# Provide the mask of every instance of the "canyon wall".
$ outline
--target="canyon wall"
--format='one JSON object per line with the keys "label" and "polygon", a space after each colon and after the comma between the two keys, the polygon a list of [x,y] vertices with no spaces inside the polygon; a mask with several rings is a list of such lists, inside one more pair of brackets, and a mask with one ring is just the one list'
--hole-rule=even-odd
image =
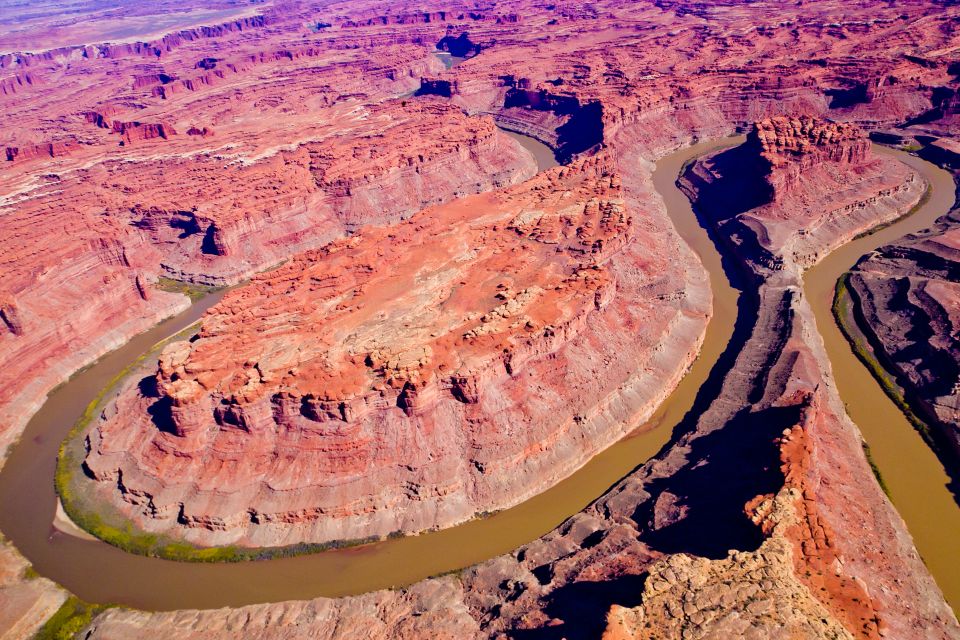
{"label": "canyon wall", "polygon": [[860,232],[875,226],[878,217],[887,218],[919,199],[927,185],[908,167],[885,156],[871,153],[866,133],[853,125],[823,122],[807,117],[795,118],[775,117],[757,123],[744,144],[697,163],[686,179],[710,205],[709,213],[724,231],[724,236],[743,257],[774,269],[783,269],[785,257],[802,267],[811,266],[831,250],[838,236],[856,224]]}
{"label": "canyon wall", "polygon": [[[188,304],[187,298],[158,290],[154,285],[160,276],[209,285],[232,284],[305,249],[319,246],[365,224],[385,224],[407,217],[426,206],[480,191],[513,184],[535,173],[535,161],[527,151],[495,128],[491,119],[471,118],[444,104],[387,102],[363,113],[352,133],[343,123],[319,139],[268,151],[264,157],[224,163],[224,156],[176,156],[155,159],[151,153],[135,161],[109,160],[59,174],[23,173],[27,190],[7,203],[4,262],[8,276],[2,285],[4,331],[0,332],[0,354],[5,365],[0,378],[0,437],[8,444],[50,390],[73,371]],[[72,230],[56,247],[41,252],[53,227]],[[407,144],[385,148],[380,144],[384,130]],[[128,140],[131,132],[115,123],[108,129]],[[136,163],[138,179],[131,182],[126,175]],[[427,129],[436,137],[422,136]]]}
{"label": "canyon wall", "polygon": [[[800,279],[803,266],[789,254],[777,254],[777,268],[737,252],[743,267],[762,283],[755,295],[747,294],[746,325],[737,330],[717,388],[710,387],[702,410],[688,416],[672,446],[631,474],[591,506],[539,540],[450,577],[424,581],[402,592],[388,591],[356,597],[219,611],[148,614],[114,611],[99,617],[89,629],[94,639],[153,634],[150,629],[175,627],[172,638],[229,637],[224,620],[245,620],[245,629],[282,638],[283,629],[263,616],[283,610],[285,619],[299,619],[312,633],[343,638],[338,628],[375,607],[377,614],[368,627],[372,637],[420,637],[420,632],[397,625],[411,600],[424,604],[417,619],[454,619],[465,607],[471,616],[455,631],[439,620],[429,628],[441,637],[604,637],[610,639],[660,637],[773,637],[785,632],[800,638],[954,638],[960,628],[922,564],[902,521],[871,476],[856,427],[845,414]],[[642,161],[622,148],[617,158],[625,186],[644,183]],[[864,218],[856,211],[840,221],[827,251],[862,231]],[[794,204],[780,218],[796,231],[830,209],[801,209]],[[874,209],[873,224],[896,217],[922,195],[916,189],[908,200]],[[694,165],[685,186],[696,199],[707,183],[693,176],[710,175]],[[853,182],[861,188],[849,196],[866,202],[876,195],[874,184]],[[850,164],[837,172],[853,177],[858,167]],[[430,604],[419,599],[427,592],[438,595]],[[797,193],[808,191],[802,175]],[[912,174],[900,167],[902,180]]]}
{"label": "canyon wall", "polygon": [[[644,586],[644,573],[714,586],[723,574],[763,586],[764,573],[798,633],[827,631],[917,637],[953,637],[957,629],[890,504],[878,493],[860,452],[856,430],[841,410],[801,299],[787,291],[797,270],[818,260],[834,242],[899,212],[921,187],[903,167],[855,150],[863,144],[856,130],[817,122],[836,147],[811,146],[803,116],[887,128],[922,118],[915,126],[951,126],[957,83],[957,9],[940,1],[881,6],[874,2],[770,4],[649,2],[538,5],[512,0],[481,10],[466,3],[290,2],[257,15],[120,43],[88,38],[86,45],[20,53],[39,41],[35,29],[23,41],[8,33],[0,64],[0,104],[10,125],[0,128],[1,262],[5,276],[0,291],[0,444],[14,442],[45,393],[74,370],[187,301],[152,286],[160,275],[215,285],[232,282],[345,234],[368,235],[363,222],[415,224],[417,209],[530,179],[532,158],[493,130],[487,114],[504,127],[534,134],[575,163],[579,154],[605,153],[620,181],[625,209],[655,248],[686,257],[653,288],[706,281],[701,268],[677,239],[649,183],[649,161],[685,144],[745,130],[755,121],[790,116],[780,133],[788,137],[780,202],[749,202],[717,225],[739,256],[773,272],[780,290],[760,296],[768,307],[749,351],[729,372],[732,382],[707,418],[678,427],[689,435],[548,537],[455,577],[427,581],[404,591],[221,611],[154,614],[112,610],[94,622],[94,637],[229,637],[237,631],[279,637],[293,633],[282,617],[321,635],[349,637],[359,623],[370,637],[600,635],[613,603],[621,619],[658,620],[679,587]],[[350,442],[344,412],[290,393],[301,402],[249,417],[233,405],[198,413],[198,421],[242,443],[254,442],[257,427],[298,422],[324,438]],[[493,395],[475,394],[471,384],[433,373],[443,385],[385,387],[382,414],[411,425],[443,410],[479,410]],[[849,585],[803,583],[798,557],[814,568],[833,561],[830,539],[843,576],[868,576],[869,599],[816,600],[821,588],[842,599]],[[702,593],[768,627],[777,619],[754,593],[715,593]],[[637,247],[619,250],[606,268],[626,282],[656,265]],[[485,229],[489,237],[518,243],[552,241],[554,230],[519,227],[513,231]],[[693,191],[727,179],[715,156],[687,174]],[[600,424],[596,440],[555,453],[571,464],[617,430]],[[435,54],[438,45],[477,54],[448,71]],[[691,606],[687,624],[735,632],[706,614],[712,607]],[[669,366],[682,370],[674,355],[696,349],[696,333],[677,332]],[[803,392],[793,396],[777,389],[800,362]],[[144,432],[175,445],[192,436],[163,431],[151,419]],[[693,496],[699,465],[714,465],[709,487]],[[818,483],[804,484],[784,465],[793,460]],[[594,322],[620,303],[614,298],[585,315]],[[127,11],[176,11],[176,0]],[[562,180],[537,197],[563,200]],[[119,404],[153,401],[131,388]],[[754,383],[762,367],[779,367],[780,374]],[[787,427],[810,456],[780,438]],[[692,535],[707,528],[721,532],[712,543]],[[882,622],[853,629],[873,609]],[[742,514],[746,502],[769,537]],[[840,496],[832,474],[857,491]],[[768,420],[777,433],[745,431]],[[871,558],[870,545],[888,548],[887,558]],[[330,447],[328,460],[357,461]],[[743,442],[754,443],[759,453],[742,456]],[[670,387],[664,375],[646,392]],[[589,334],[590,320],[567,346]],[[458,477],[483,478],[476,466]],[[394,368],[378,361],[376,377]],[[812,617],[830,611],[823,628]],[[568,416],[573,401],[557,397]]]}

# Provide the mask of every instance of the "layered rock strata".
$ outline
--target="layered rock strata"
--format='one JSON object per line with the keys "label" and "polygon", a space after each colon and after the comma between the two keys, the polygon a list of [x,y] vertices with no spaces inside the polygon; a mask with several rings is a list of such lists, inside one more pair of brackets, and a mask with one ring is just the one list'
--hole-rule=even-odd
{"label": "layered rock strata", "polygon": [[889,368],[906,389],[910,403],[938,432],[935,437],[946,445],[955,466],[960,457],[960,344],[957,333],[960,319],[960,218],[955,210],[931,228],[881,249],[859,262],[848,278],[848,284],[853,296],[859,327],[866,332],[871,345],[875,348],[884,366]]}
{"label": "layered rock strata", "polygon": [[553,484],[642,422],[674,386],[696,354],[710,310],[709,296],[670,266],[656,235],[637,226],[646,214],[627,203],[609,160],[600,157],[553,170],[520,187],[428,210],[391,229],[370,230],[303,256],[231,293],[204,318],[198,338],[166,347],[151,389],[134,385],[122,393],[108,419],[92,433],[85,468],[99,480],[99,491],[144,529],[170,532],[202,544],[270,545],[382,536],[454,524],[481,512],[504,508]]}
{"label": "layered rock strata", "polygon": [[[271,152],[265,158],[224,168],[222,158],[145,158],[138,162],[139,181],[117,189],[129,163],[109,160],[76,172],[42,177],[30,196],[7,203],[3,265],[7,277],[0,286],[2,324],[0,328],[0,358],[5,364],[0,379],[0,442],[9,441],[48,392],[74,370],[188,304],[187,298],[154,289],[159,275],[214,285],[231,284],[300,250],[321,245],[363,224],[383,224],[407,217],[421,208],[463,195],[519,182],[535,173],[535,160],[511,138],[497,131],[490,119],[465,117],[458,109],[442,104],[405,105],[389,103],[364,112],[351,132],[344,123],[318,140]],[[48,250],[38,251],[52,226],[76,230]],[[382,146],[384,130],[404,145]],[[236,188],[210,188],[225,179]],[[427,127],[434,135],[429,141],[420,134]]]}
{"label": "layered rock strata", "polygon": [[[800,278],[802,268],[788,253],[777,270],[739,253],[742,263],[763,284],[747,304],[757,319],[737,333],[721,385],[706,398],[706,407],[686,420],[683,433],[669,449],[614,486],[609,493],[542,539],[452,577],[425,581],[410,590],[410,598],[425,588],[445,594],[420,614],[427,617],[468,608],[471,617],[459,630],[460,637],[575,637],[642,638],[774,637],[788,633],[797,638],[955,638],[960,627],[925,569],[899,516],[871,477],[858,432],[843,410]],[[172,638],[224,637],[224,612],[139,613],[118,611],[101,616],[90,629],[92,638],[110,638],[176,626]],[[283,605],[286,617],[337,604],[337,614],[307,623],[310,632],[343,638],[338,625],[369,609],[374,596],[378,611],[403,611],[392,591],[353,598]],[[283,627],[261,619],[266,609],[251,606],[228,614],[255,621],[246,629],[282,638]],[[858,233],[863,220],[853,214],[830,244],[834,247]],[[874,223],[894,217],[902,211],[879,208]],[[704,183],[698,177],[686,185],[696,195]],[[640,177],[625,170],[625,186]],[[377,625],[372,637],[390,636]],[[448,627],[437,624],[438,634],[450,633]],[[637,166],[627,154],[623,166]]]}
{"label": "layered rock strata", "polygon": [[[158,241],[161,253],[146,266],[166,265],[165,274],[199,280],[249,272],[244,245],[269,235],[269,262],[310,247],[298,243],[329,230],[326,222],[286,228],[273,212],[297,209],[281,192],[296,180],[287,174],[264,171],[255,206],[236,218],[257,232],[237,232],[234,255],[219,255],[214,236],[203,251],[209,227],[195,231],[193,202],[180,207],[184,173],[177,170],[162,189],[150,190],[162,168],[196,161],[204,169],[192,192],[231,205],[220,195],[245,188],[250,175],[232,170],[252,165],[322,134],[326,122],[338,127],[384,100],[416,92],[422,77],[449,82],[450,101],[473,113],[488,112],[555,145],[571,115],[525,103],[506,107],[507,94],[518,89],[552,107],[567,97],[602,109],[585,112],[592,133],[602,124],[602,142],[638,165],[689,141],[726,135],[749,122],[785,113],[815,115],[885,127],[920,117],[940,118],[946,130],[956,117],[957,7],[940,1],[880,5],[875,2],[760,3],[618,2],[533,4],[512,0],[482,9],[464,2],[389,2],[289,3],[243,7],[246,18],[222,17],[194,29],[178,22],[171,34],[138,35],[108,43],[110,28],[129,14],[150,17],[190,9],[175,0],[124,6],[93,20],[78,5],[68,14],[34,1],[29,26],[14,11],[1,22],[0,101],[9,126],[0,128],[0,148],[24,150],[0,155],[2,202],[16,212],[44,193],[48,204],[13,225],[17,232],[0,236],[0,256],[18,256],[2,273],[22,264],[42,280],[44,289],[18,284],[1,294],[0,351],[4,371],[21,358],[35,358],[29,349],[9,358],[15,335],[31,336],[30,306],[56,300],[44,321],[48,348],[29,373],[55,371],[25,396],[17,393],[29,380],[11,376],[0,401],[2,442],[15,440],[45,389],[97,354],[65,347],[122,340],[145,318],[173,302],[158,294],[147,310],[134,298],[100,291],[113,272],[71,266],[92,239],[126,238],[130,228],[165,220],[127,246],[127,258],[136,264]],[[120,136],[85,120],[89,111],[123,122],[169,123],[178,135],[119,145]],[[439,41],[465,33],[480,53],[448,72],[432,54]],[[55,327],[92,305],[103,310],[84,322],[80,341],[62,340]],[[337,612],[312,623],[335,636],[337,624],[362,606],[352,599],[333,605]],[[123,267],[119,280],[150,296],[151,268],[135,276]],[[572,589],[577,601],[604,589],[626,591],[622,582]],[[256,610],[267,634],[285,634],[266,606]],[[214,629],[212,614],[197,613],[183,629]],[[68,205],[72,189],[61,188],[92,176],[75,208]],[[101,195],[131,194],[117,209],[100,203]],[[79,32],[86,46],[69,46],[57,36]],[[42,237],[58,240],[26,256],[19,247],[36,245]],[[502,603],[514,594],[505,590],[488,601]],[[306,610],[294,604],[276,606],[276,611]],[[621,166],[625,184],[638,179]],[[156,619],[146,615],[133,624],[152,624]],[[419,612],[444,606],[440,598]],[[378,631],[393,638],[396,628]]]}
{"label": "layered rock strata", "polygon": [[886,156],[872,154],[866,133],[854,126],[820,121],[806,117],[776,117],[758,123],[751,131],[745,144],[697,163],[685,178],[711,205],[725,237],[743,257],[775,270],[783,269],[786,258],[804,268],[813,265],[834,246],[837,236],[846,235],[854,225],[858,232],[875,226],[878,219],[891,219],[904,210],[904,205],[916,202],[925,190],[925,184],[909,167]]}
{"label": "layered rock strata", "polygon": [[[140,40],[35,50],[44,15],[42,7],[28,30],[4,31],[9,51],[0,62],[0,103],[13,126],[0,130],[0,146],[18,150],[0,178],[4,204],[30,212],[34,199],[46,199],[28,218],[32,234],[52,234],[62,227],[61,218],[38,211],[59,210],[75,180],[84,184],[66,216],[96,230],[96,237],[117,237],[101,223],[111,219],[120,230],[130,223],[130,211],[166,212],[150,239],[160,243],[164,275],[208,283],[226,283],[333,237],[338,221],[308,216],[319,198],[305,175],[280,172],[277,148],[290,149],[322,135],[326,123],[338,127],[369,117],[364,109],[418,89],[421,78],[440,76],[456,88],[450,99],[472,113],[491,112],[510,128],[526,131],[573,152],[611,141],[626,126],[647,154],[659,154],[686,139],[730,133],[736,125],[780,113],[833,114],[839,118],[889,125],[940,107],[952,81],[950,12],[935,4],[919,3],[900,13],[875,7],[828,5],[754,8],[755,14],[734,6],[682,8],[670,4],[621,6],[614,2],[582,11],[564,6],[534,7],[518,1],[487,12],[460,3],[430,8],[360,2],[318,8],[295,3],[278,10]],[[106,122],[164,123],[179,132],[216,131],[216,135],[179,135],[142,140],[120,147],[120,136],[87,120],[91,112]],[[433,54],[442,38],[464,34],[482,53],[447,72]],[[0,425],[16,437],[28,413],[14,408],[14,402],[34,407],[42,395],[14,396],[20,388],[3,385]],[[128,336],[129,310],[112,306],[101,330]],[[97,293],[86,289],[57,292],[78,308]],[[59,262],[38,259],[29,267],[58,281]],[[136,17],[177,10],[177,1],[136,8]],[[469,193],[477,177],[469,172],[451,194]],[[762,35],[759,48],[737,34],[756,27]],[[1,238],[4,250],[26,240],[19,234]],[[390,139],[415,140],[423,133],[408,129]],[[507,155],[503,148],[479,157],[479,164]],[[232,170],[260,163],[256,176]],[[212,225],[221,210],[229,218]],[[241,187],[236,200],[226,196]]]}

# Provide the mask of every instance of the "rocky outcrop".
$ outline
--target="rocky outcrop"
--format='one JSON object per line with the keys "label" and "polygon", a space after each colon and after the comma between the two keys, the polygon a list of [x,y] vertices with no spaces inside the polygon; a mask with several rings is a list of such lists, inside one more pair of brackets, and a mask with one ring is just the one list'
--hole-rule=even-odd
{"label": "rocky outcrop", "polygon": [[[639,607],[612,606],[608,614],[604,640],[635,638],[679,637],[699,638],[720,636],[766,638],[786,633],[795,638],[879,638],[890,634],[887,621],[879,614],[879,606],[863,579],[844,570],[844,560],[837,534],[817,505],[817,472],[813,467],[818,432],[833,427],[833,410],[818,406],[824,396],[799,390],[794,385],[792,398],[779,398],[777,406],[799,409],[798,424],[786,427],[776,441],[780,454],[783,487],[774,495],[758,496],[746,504],[746,513],[767,535],[756,551],[731,551],[726,557],[714,560],[682,554],[669,556],[650,566]],[[811,356],[807,352],[790,352],[787,360],[795,363]]]}
{"label": "rocky outcrop", "polygon": [[925,188],[924,182],[908,167],[885,156],[872,154],[866,134],[853,126],[822,122],[807,118],[777,118],[755,124],[744,144],[714,156],[693,166],[686,176],[687,184],[700,193],[710,216],[724,229],[725,238],[744,259],[764,264],[769,269],[783,269],[785,258],[804,267],[814,265],[854,224],[858,233],[874,226],[878,217],[887,219],[919,199]]}
{"label": "rocky outcrop", "polygon": [[734,551],[726,558],[715,560],[683,554],[669,556],[650,567],[642,595],[642,605],[632,608],[615,605],[609,610],[603,640],[625,640],[669,638],[737,637],[758,639],[776,637],[832,639],[854,637],[823,605],[800,580],[793,570],[797,553],[786,534],[786,529],[797,522],[794,503],[803,501],[800,491],[784,489],[774,499],[767,498],[759,505],[769,513],[765,522],[773,531],[755,552]]}
{"label": "rocky outcrop", "polygon": [[86,121],[100,128],[109,130],[121,137],[123,143],[129,143],[140,140],[149,140],[157,138],[168,139],[177,133],[169,123],[147,123],[136,121],[110,120],[110,116],[116,113],[118,109],[109,107],[104,109],[86,112],[82,115]]}
{"label": "rocky outcrop", "polygon": [[[204,320],[198,340],[171,344],[161,356],[154,395],[131,386],[118,400],[116,411],[92,433],[86,467],[99,483],[97,489],[143,529],[170,532],[202,545],[232,542],[258,546],[383,536],[454,524],[481,512],[498,510],[554,484],[639,423],[670,390],[693,357],[710,305],[698,294],[683,294],[646,264],[667,259],[661,252],[647,256],[654,237],[638,231],[608,162],[598,158],[553,170],[519,188],[428,210],[389,230],[371,230],[298,258],[230,295]],[[666,289],[677,293],[664,305]],[[574,399],[558,391],[576,390]],[[466,214],[483,210],[480,220]]]}
{"label": "rocky outcrop", "polygon": [[763,196],[776,203],[781,202],[797,189],[801,181],[801,176],[809,170],[829,163],[844,168],[848,166],[864,164],[867,159],[870,147],[869,139],[864,132],[854,125],[821,121],[808,116],[793,118],[781,116],[762,121],[754,125],[747,137],[747,145],[757,157],[758,170],[770,192]]}
{"label": "rocky outcrop", "polygon": [[114,120],[112,127],[113,132],[119,134],[125,143],[129,143],[139,140],[148,140],[156,138],[161,138],[165,140],[177,133],[169,124],[159,123],[124,122]]}
{"label": "rocky outcrop", "polygon": [[884,366],[893,372],[915,410],[938,431],[932,437],[945,449],[955,468],[960,456],[960,343],[956,337],[960,322],[960,218],[954,211],[932,228],[885,247],[862,260],[851,273],[848,282],[853,298],[859,327],[865,332]]}
{"label": "rocky outcrop", "polygon": [[42,144],[37,144],[21,146],[12,146],[4,148],[5,158],[7,162],[21,162],[41,158],[55,158],[67,155],[74,149],[77,143],[70,141]]}

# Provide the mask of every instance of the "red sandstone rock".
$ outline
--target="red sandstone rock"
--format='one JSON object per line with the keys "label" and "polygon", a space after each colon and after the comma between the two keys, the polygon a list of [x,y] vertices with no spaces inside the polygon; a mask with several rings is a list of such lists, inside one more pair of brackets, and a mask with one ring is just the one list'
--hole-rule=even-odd
{"label": "red sandstone rock", "polygon": [[137,122],[124,122],[115,120],[112,126],[112,130],[120,135],[124,142],[130,143],[136,140],[148,140],[156,138],[166,139],[177,133],[170,125],[161,123],[157,124],[153,124]]}
{"label": "red sandstone rock", "polygon": [[861,232],[874,226],[878,217],[887,218],[903,209],[904,204],[917,201],[925,188],[923,181],[907,166],[888,157],[870,153],[870,144],[864,132],[853,126],[822,122],[808,118],[777,118],[756,123],[743,145],[696,164],[685,176],[693,188],[703,191],[705,206],[744,256],[773,269],[784,269],[784,260],[804,267],[815,264],[852,225]]}
{"label": "red sandstone rock", "polygon": [[[652,348],[661,342],[685,344],[709,312],[705,300],[680,293],[667,305],[656,281],[665,259],[649,232],[638,232],[607,160],[596,159],[552,171],[514,190],[430,209],[391,229],[369,230],[297,258],[229,295],[205,318],[197,341],[171,344],[163,353],[157,375],[158,397],[142,397],[131,387],[118,402],[118,412],[99,427],[86,465],[102,483],[100,490],[146,529],[171,531],[203,544],[230,541],[256,545],[357,538],[454,524],[479,512],[500,509],[555,482],[648,415],[692,357],[693,351],[668,351],[677,368],[662,369]],[[601,365],[586,345],[602,343],[620,346]],[[572,399],[560,390],[577,390]]]}
{"label": "red sandstone rock", "polygon": [[[127,137],[138,134],[146,156],[137,161],[137,180],[128,180],[129,162],[107,159],[75,172],[10,174],[7,185],[26,194],[13,196],[4,230],[7,247],[0,262],[6,272],[0,290],[18,301],[18,320],[5,312],[5,323],[25,337],[2,345],[2,360],[11,359],[0,376],[0,414],[5,425],[23,424],[49,388],[65,378],[72,369],[136,332],[184,305],[186,301],[165,293],[148,299],[145,285],[161,274],[213,284],[231,283],[281,260],[296,251],[323,244],[353,226],[398,220],[424,207],[463,194],[512,183],[533,173],[533,159],[513,141],[496,131],[490,119],[471,119],[448,105],[389,103],[375,106],[301,138],[288,149],[269,148],[262,158],[239,153],[225,169],[223,156],[171,156],[154,159],[144,127],[126,128],[125,120],[114,119],[112,125]],[[52,356],[77,365],[58,366],[32,378],[25,373]],[[45,252],[35,250],[56,227],[73,231]],[[390,131],[403,146],[383,147],[382,130]],[[58,280],[92,273],[77,279],[77,288],[58,288]],[[421,134],[428,128],[436,136],[431,142]],[[74,316],[78,321],[64,325],[61,318]],[[71,310],[81,304],[86,313],[76,314]],[[113,322],[118,331],[101,332]],[[178,144],[177,135],[161,143]],[[231,188],[216,185],[226,179]],[[3,434],[12,439],[15,428]]]}
{"label": "red sandstone rock", "polygon": [[772,194],[772,201],[779,204],[798,187],[802,174],[829,161],[839,166],[865,164],[871,144],[864,132],[854,125],[823,122],[807,116],[792,118],[780,116],[757,123],[747,136],[747,145],[755,149],[761,163],[761,170]]}
{"label": "red sandstone rock", "polygon": [[[464,625],[463,636],[496,637],[502,633],[600,634],[606,624],[606,639],[673,637],[688,629],[697,637],[774,637],[785,631],[800,638],[856,637],[953,638],[959,629],[926,573],[896,512],[870,477],[858,432],[846,416],[834,386],[808,304],[799,293],[799,267],[783,255],[785,268],[781,274],[753,265],[771,279],[761,287],[758,318],[718,396],[675,445],[621,482],[596,503],[535,543],[465,571],[459,580],[426,581],[411,589],[409,598],[438,585],[453,587],[427,609],[429,615],[454,616],[466,606],[482,628]],[[176,639],[222,634],[224,612],[192,612],[149,614],[118,612],[105,615],[94,624],[93,637],[109,638],[133,633],[151,636],[156,627],[175,627]],[[722,542],[730,541],[731,517],[742,517],[743,506],[766,535],[757,551],[734,551],[718,559],[665,552],[692,528],[706,546],[697,513],[710,513]],[[337,636],[339,627],[365,611],[370,599],[391,611],[405,611],[392,591],[359,597],[277,606],[273,611],[310,611],[315,607],[339,606],[333,620],[313,618],[310,631]],[[264,609],[250,606],[227,615],[242,615],[259,634],[282,635],[281,626],[262,619]],[[637,598],[630,585],[643,592],[639,608],[615,606],[599,621],[595,610],[606,602]],[[860,230],[861,217],[850,214],[832,244],[842,243]],[[774,483],[776,495],[751,496],[747,480]],[[874,532],[885,541],[880,547],[866,532]],[[877,215],[891,217],[899,212],[880,209]],[[389,637],[375,626],[373,637]],[[645,527],[648,513],[656,526]],[[433,628],[446,633],[439,621]]]}

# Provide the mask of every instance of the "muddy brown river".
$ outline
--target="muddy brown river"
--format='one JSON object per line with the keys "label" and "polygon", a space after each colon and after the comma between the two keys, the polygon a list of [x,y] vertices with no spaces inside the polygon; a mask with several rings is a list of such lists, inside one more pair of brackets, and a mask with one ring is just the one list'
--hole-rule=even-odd
{"label": "muddy brown river", "polygon": [[529,151],[531,152],[536,160],[539,171],[543,171],[558,165],[554,150],[550,147],[537,139],[505,129],[501,129],[502,132],[517,141]]}
{"label": "muddy brown river", "polygon": [[[732,334],[737,311],[737,293],[725,277],[718,252],[674,182],[684,162],[718,146],[706,142],[677,152],[659,161],[653,179],[678,230],[702,260],[710,275],[715,310],[701,355],[675,391],[647,423],[551,489],[511,509],[446,530],[358,547],[297,557],[231,564],[181,563],[129,554],[99,541],[89,541],[58,532],[51,526],[56,504],[53,479],[58,446],[78,417],[109,381],[159,341],[193,324],[203,311],[217,301],[218,294],[206,298],[182,314],[137,337],[77,375],[55,391],[31,421],[0,474],[0,529],[32,563],[35,569],[87,601],[116,603],[149,610],[220,607],[326,596],[341,596],[408,584],[430,576],[465,567],[510,551],[548,532],[587,505],[666,444],[675,425],[684,417]],[[883,445],[873,443],[869,416],[861,416],[851,407],[852,415],[865,431],[892,489],[902,478],[908,483],[894,490],[894,499],[917,538],[918,545],[944,589],[951,583],[943,571],[960,565],[935,552],[943,539],[924,536],[958,515],[953,502],[910,500],[914,496],[928,497],[944,487],[940,477],[928,469],[939,465],[917,437],[917,464],[924,466],[923,474],[907,469],[901,474],[885,467],[899,464],[896,439],[916,436],[909,425],[891,425],[891,415],[883,416],[894,456],[889,460]],[[835,364],[845,398],[859,399],[850,388],[875,387],[881,399],[866,398],[864,402],[878,402],[885,398],[864,368],[854,359],[849,370]],[[812,296],[820,295],[818,284],[822,278],[832,288],[833,271],[812,271],[808,285]],[[835,328],[829,315],[829,298],[816,305],[819,324]],[[841,342],[827,341],[831,356],[848,348]],[[905,232],[888,230],[881,238],[877,245]],[[929,510],[908,508],[919,501],[932,506]],[[937,197],[953,188],[937,183]],[[535,155],[543,153],[528,141],[524,143]],[[927,480],[910,485],[919,475]],[[838,274],[847,268],[840,259]]]}

